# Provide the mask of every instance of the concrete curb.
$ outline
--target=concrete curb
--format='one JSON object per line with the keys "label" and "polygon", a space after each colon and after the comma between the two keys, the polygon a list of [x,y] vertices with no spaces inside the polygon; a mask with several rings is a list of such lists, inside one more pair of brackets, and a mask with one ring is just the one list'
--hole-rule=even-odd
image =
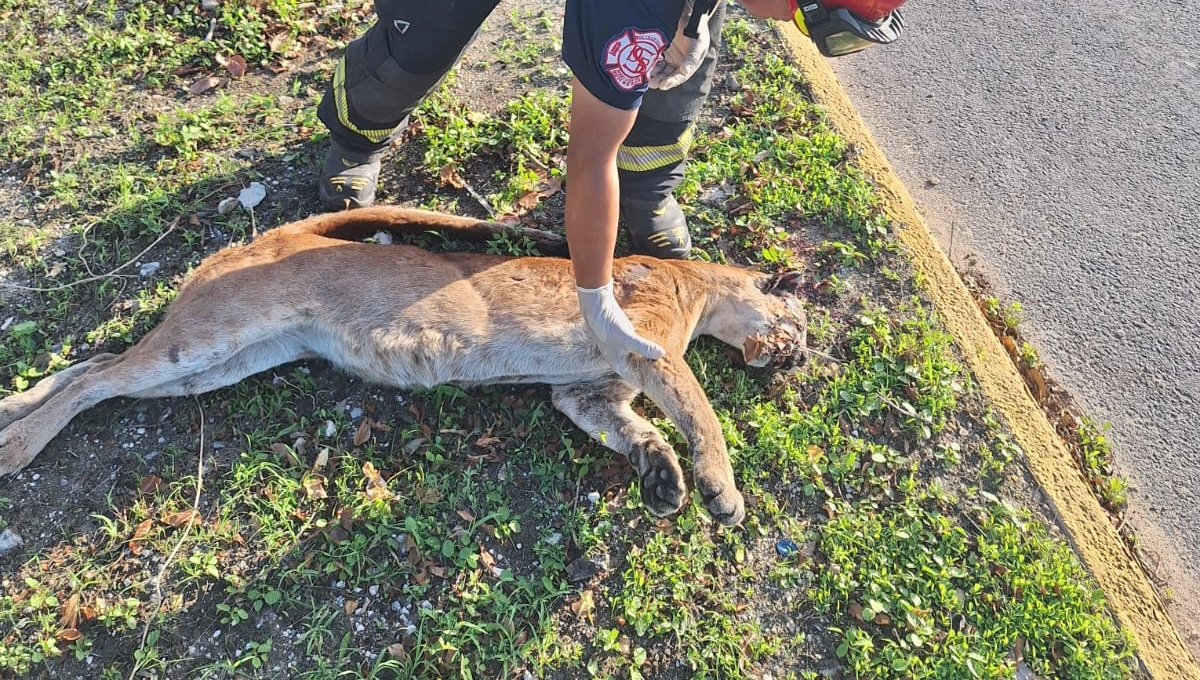
{"label": "concrete curb", "polygon": [[959,346],[988,399],[1007,421],[1015,440],[1026,454],[1029,468],[1069,534],[1075,549],[1106,595],[1118,623],[1131,634],[1144,669],[1156,680],[1200,680],[1200,669],[1179,636],[1140,565],[1134,559],[1076,467],[1072,457],[1028,391],[1022,379],[951,264],[941,250],[920,215],[914,201],[893,170],[825,60],[807,38],[792,30],[782,30],[783,40],[809,80],[814,98],[828,109],[830,119],[842,134],[859,146],[858,166],[873,179],[890,216],[901,226],[900,240],[910,251],[917,269],[925,275],[927,288],[939,316]]}

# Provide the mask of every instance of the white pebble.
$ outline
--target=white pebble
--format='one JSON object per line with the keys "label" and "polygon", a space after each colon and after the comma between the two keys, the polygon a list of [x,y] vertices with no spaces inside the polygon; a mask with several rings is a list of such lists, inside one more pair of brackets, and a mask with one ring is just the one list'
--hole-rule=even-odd
{"label": "white pebble", "polygon": [[238,201],[244,209],[249,210],[260,204],[267,194],[266,186],[258,182],[253,182],[246,188],[241,190],[238,197]]}

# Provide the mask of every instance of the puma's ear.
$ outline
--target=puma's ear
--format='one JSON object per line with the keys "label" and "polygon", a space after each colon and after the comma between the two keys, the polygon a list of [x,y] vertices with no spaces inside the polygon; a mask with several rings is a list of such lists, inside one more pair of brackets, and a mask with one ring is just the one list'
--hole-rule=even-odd
{"label": "puma's ear", "polygon": [[769,293],[798,294],[803,283],[804,279],[802,272],[793,271],[789,271],[776,274],[770,277],[766,282],[763,289],[763,293]]}

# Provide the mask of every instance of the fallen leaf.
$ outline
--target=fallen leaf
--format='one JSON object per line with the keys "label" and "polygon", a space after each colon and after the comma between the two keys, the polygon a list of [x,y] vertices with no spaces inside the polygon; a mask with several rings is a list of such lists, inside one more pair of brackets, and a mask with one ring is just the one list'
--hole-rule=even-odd
{"label": "fallen leaf", "polygon": [[354,446],[360,446],[370,439],[371,431],[369,419],[364,418],[360,423],[356,430],[353,441]]}
{"label": "fallen leaf", "polygon": [[580,598],[570,605],[572,612],[579,618],[586,621],[591,621],[594,615],[595,607],[594,595],[592,589],[585,589],[580,594]]}
{"label": "fallen leaf", "polygon": [[488,434],[484,434],[477,439],[475,443],[476,447],[485,447],[503,442],[501,438]]}
{"label": "fallen leaf", "polygon": [[324,487],[324,479],[319,475],[307,475],[302,482],[306,497],[311,500],[327,499],[328,495]]}
{"label": "fallen leaf", "polygon": [[481,544],[479,546],[479,555],[481,563],[489,570],[494,570],[496,563],[494,556]]}
{"label": "fallen leaf", "polygon": [[65,642],[71,642],[79,639],[82,635],[76,628],[68,628],[59,631],[56,635],[57,640]]}
{"label": "fallen leaf", "polygon": [[128,547],[134,555],[140,555],[141,548],[141,544],[149,533],[153,525],[153,521],[147,518],[137,525],[134,530],[133,535],[128,543]]}
{"label": "fallen leaf", "polygon": [[280,458],[287,461],[289,465],[300,465],[300,460],[292,448],[281,442],[275,442],[270,447],[273,452]]}
{"label": "fallen leaf", "polygon": [[362,467],[363,474],[366,480],[366,487],[365,494],[371,500],[390,499],[392,495],[387,486],[386,482],[370,461],[366,461]]}
{"label": "fallen leaf", "polygon": [[320,470],[326,467],[328,462],[330,453],[328,447],[323,447],[318,454],[313,467],[314,470]]}
{"label": "fallen leaf", "polygon": [[160,490],[164,483],[162,479],[155,475],[148,475],[141,480],[139,486],[138,497],[141,498],[155,495]]}
{"label": "fallen leaf", "polygon": [[413,490],[413,496],[420,504],[430,504],[438,502],[444,497],[443,493],[436,489],[422,486],[416,486]]}
{"label": "fallen leaf", "polygon": [[344,607],[345,612],[347,615],[351,615],[357,610],[358,606],[358,602],[354,600],[346,600]]}
{"label": "fallen leaf", "polygon": [[170,513],[161,517],[161,520],[166,524],[173,527],[179,527],[200,519],[199,513],[194,509],[188,509]]}
{"label": "fallen leaf", "polygon": [[458,173],[455,164],[447,164],[440,169],[439,174],[439,178],[442,183],[458,189],[464,188],[467,184]]}
{"label": "fallen leaf", "polygon": [[532,191],[525,194],[517,199],[517,205],[524,210],[531,210],[537,206],[541,199],[540,193],[536,191]]}
{"label": "fallen leaf", "polygon": [[271,36],[268,40],[268,47],[272,53],[281,53],[283,45],[288,38],[288,34],[285,32],[281,32]]}
{"label": "fallen leaf", "polygon": [[244,57],[237,55],[233,55],[224,65],[232,77],[239,78],[243,76],[247,69],[247,63]]}
{"label": "fallen leaf", "polygon": [[222,83],[222,79],[214,76],[209,76],[200,79],[192,83],[188,88],[189,92],[194,95],[198,95],[208,91],[218,86]]}
{"label": "fallen leaf", "polygon": [[60,617],[57,625],[64,629],[74,629],[77,625],[80,611],[79,607],[80,603],[80,593],[75,593],[64,603],[60,609]]}
{"label": "fallen leaf", "polygon": [[403,660],[407,658],[407,651],[403,643],[398,642],[389,645],[385,648],[389,655],[398,660]]}
{"label": "fallen leaf", "polygon": [[475,516],[469,511],[460,509],[456,511],[456,514],[465,521],[472,524],[475,520]]}
{"label": "fallen leaf", "polygon": [[851,602],[847,608],[849,616],[856,621],[860,622],[864,621],[863,617],[864,607],[861,603],[855,602]]}

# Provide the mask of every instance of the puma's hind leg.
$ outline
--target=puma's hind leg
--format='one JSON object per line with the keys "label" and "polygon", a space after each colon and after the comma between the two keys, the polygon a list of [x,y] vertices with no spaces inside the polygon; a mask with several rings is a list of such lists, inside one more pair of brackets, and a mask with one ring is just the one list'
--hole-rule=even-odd
{"label": "puma's hind leg", "polygon": [[39,395],[38,404],[0,431],[0,476],[14,473],[26,467],[47,444],[79,413],[105,400],[122,396],[137,397],[179,396],[200,393],[228,385],[271,367],[311,355],[300,339],[282,334],[264,334],[259,338],[227,336],[205,342],[195,342],[171,332],[162,332],[165,327],[161,326],[124,354],[88,366],[86,361],[79,370],[66,369],[62,378],[48,377],[51,382]]}
{"label": "puma's hind leg", "polygon": [[35,385],[24,392],[7,397],[0,401],[0,431],[34,411],[51,396],[65,388],[87,373],[101,368],[119,357],[115,354],[98,354],[84,361],[75,364],[43,378]]}
{"label": "puma's hind leg", "polygon": [[638,391],[620,378],[600,381],[552,387],[552,400],[555,406],[594,439],[608,448],[625,455],[638,473],[643,503],[651,513],[660,516],[673,514],[682,508],[687,496],[683,473],[674,451],[657,428],[635,413],[629,405]]}

